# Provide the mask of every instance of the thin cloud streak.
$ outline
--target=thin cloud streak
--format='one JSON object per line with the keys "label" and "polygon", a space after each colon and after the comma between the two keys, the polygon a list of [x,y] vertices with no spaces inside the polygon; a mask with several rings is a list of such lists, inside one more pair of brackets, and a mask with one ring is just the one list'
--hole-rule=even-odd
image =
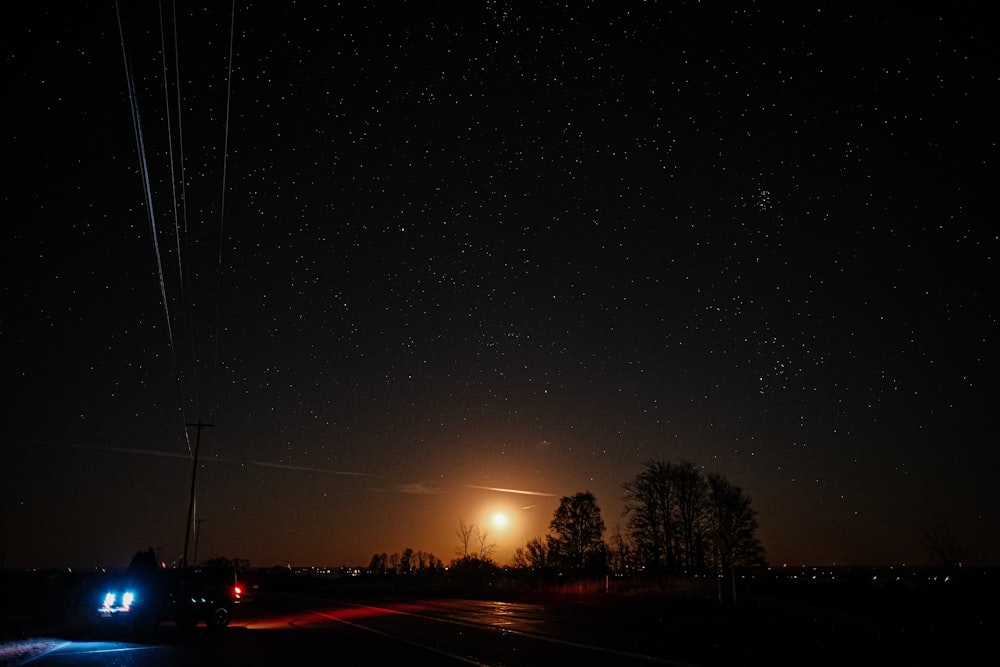
{"label": "thin cloud streak", "polygon": [[[178,459],[189,461],[193,458],[186,453],[161,451],[138,448],[115,447],[94,445],[67,445],[72,448],[135,454]],[[248,465],[304,472],[313,472],[345,476],[368,477],[374,478],[380,476],[372,474],[358,472],[337,470],[315,467],[297,466],[254,460],[246,463]],[[242,461],[221,457],[212,456],[199,458],[199,462],[203,464],[213,462],[220,462],[244,465]]]}
{"label": "thin cloud streak", "polygon": [[416,483],[401,484],[397,487],[400,493],[415,495],[442,495],[448,492],[444,490],[421,482]]}
{"label": "thin cloud streak", "polygon": [[523,490],[502,488],[471,485],[466,485],[466,488],[470,488],[477,489],[494,491],[498,492],[516,494],[547,497],[556,497],[556,494]]}
{"label": "thin cloud streak", "polygon": [[[137,454],[169,458],[173,458],[187,460],[191,460],[192,456],[186,453],[178,452],[170,452],[137,448],[116,447],[92,445],[66,445],[70,448],[124,453]],[[218,459],[209,459],[212,460],[220,460]]]}
{"label": "thin cloud streak", "polygon": [[[314,472],[337,475],[347,476],[368,477],[373,478],[379,476],[372,474],[348,471],[342,471],[322,468],[279,464],[255,460],[247,462],[251,465],[295,471],[310,472]],[[223,459],[214,459],[218,461]]]}

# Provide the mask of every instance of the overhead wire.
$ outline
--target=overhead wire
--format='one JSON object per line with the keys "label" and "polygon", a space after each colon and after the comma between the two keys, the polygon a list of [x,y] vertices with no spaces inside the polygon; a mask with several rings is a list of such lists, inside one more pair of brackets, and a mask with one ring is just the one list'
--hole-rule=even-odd
{"label": "overhead wire", "polygon": [[[182,428],[189,455],[194,461],[191,495],[184,554],[185,566],[187,554],[187,537],[195,520],[195,475],[197,468],[197,447],[192,449],[187,420],[177,351],[160,247],[146,147],[142,127],[134,74],[130,65],[119,1],[115,0],[115,6],[134,130],[160,290],[161,301],[164,311]],[[187,307],[191,300],[187,298],[191,282],[185,279],[184,258],[188,240],[187,199],[185,165],[183,150],[182,105],[178,28],[175,1],[172,10],[177,104],[178,149],[179,153],[184,249],[182,249],[180,224],[178,218],[177,181],[170,107],[169,82],[163,24],[163,3],[158,1],[158,13],[164,89],[167,111],[167,136],[177,257],[177,267],[183,306]],[[222,285],[225,239],[225,201],[227,182],[232,81],[236,1],[232,0],[225,117],[217,267],[218,282],[215,303],[215,329],[211,334],[214,344],[212,377],[217,376],[219,361],[219,322],[221,317]],[[194,341],[193,318],[188,317],[191,335],[191,395],[196,392],[198,358]],[[217,391],[212,387],[213,398],[217,401]],[[199,439],[202,425],[199,421]]]}
{"label": "overhead wire", "polygon": [[[224,134],[223,157],[220,202],[218,259],[217,264],[217,278],[215,324],[213,335],[214,341],[213,365],[211,377],[217,381],[219,370],[222,292],[223,286],[225,235],[225,212],[228,166],[229,138],[229,128],[232,93],[232,78],[234,57],[236,0],[232,1],[227,81],[226,102],[226,111],[224,125]],[[218,394],[217,387],[212,387],[213,398],[218,402]]]}
{"label": "overhead wire", "polygon": [[[173,151],[168,150],[171,184],[172,206],[174,221],[178,276],[183,293],[185,284],[183,266],[183,256],[181,250],[181,243],[180,224],[178,207],[177,184]],[[159,27],[165,104],[165,117],[167,129],[168,144],[171,148],[174,144],[172,128],[172,118],[168,76],[167,57],[163,27],[162,0],[158,0]],[[175,51],[177,46],[175,29]],[[178,119],[180,119],[180,110],[178,110]]]}
{"label": "overhead wire", "polygon": [[[183,233],[178,230],[178,257],[187,257],[189,253],[189,226],[185,146],[183,127],[183,99],[180,60],[179,25],[177,17],[177,2],[173,0],[171,4],[171,19],[175,78],[174,82],[178,135],[177,146],[180,175],[181,198],[180,207]],[[194,361],[189,368],[189,399],[192,406],[197,405],[196,395],[199,382],[198,365]],[[193,357],[197,348],[193,317],[187,319],[189,347]],[[190,309],[192,282],[181,280],[181,293],[186,310]],[[171,142],[171,161],[173,161],[173,142]],[[162,31],[163,14],[159,13]],[[169,111],[169,99],[166,105]],[[190,441],[188,445],[190,451]]]}
{"label": "overhead wire", "polygon": [[173,361],[175,380],[178,380],[176,347],[174,340],[170,309],[168,302],[161,255],[158,239],[158,232],[154,207],[140,113],[137,102],[137,95],[132,71],[130,66],[118,0],[115,4],[122,49],[128,94],[132,113],[133,125],[148,217],[160,290],[161,301],[165,315],[169,347]]}
{"label": "overhead wire", "polygon": [[175,83],[177,110],[178,139],[178,146],[181,177],[181,206],[185,247],[188,237],[188,226],[186,180],[186,165],[184,155],[182,99],[180,69],[179,46],[176,9],[176,0],[172,4],[172,17],[174,48],[176,78]]}
{"label": "overhead wire", "polygon": [[[184,269],[184,253],[181,246],[181,234],[177,187],[177,178],[173,147],[174,143],[166,46],[164,36],[162,0],[158,0],[158,16],[165,106],[165,116],[167,129],[168,157],[170,170],[172,211],[174,220],[174,232],[178,278],[182,303],[182,310],[186,310],[188,302],[188,289]],[[178,105],[177,115],[178,127],[178,141],[181,152],[180,164],[183,175],[183,138],[180,134],[180,124],[182,116],[180,103]],[[194,340],[193,325],[188,318],[188,334],[189,344],[193,350]],[[189,436],[185,427],[184,436],[189,455],[194,456]],[[186,425],[186,419],[183,414],[183,391],[178,388],[178,400],[181,405],[181,415]],[[175,57],[178,51],[177,31],[175,22],[173,32]],[[179,369],[176,373],[179,388],[183,374]],[[175,58],[175,64],[179,64],[179,56]],[[186,208],[185,210],[185,230],[186,228]],[[176,85],[180,84],[178,75]]]}
{"label": "overhead wire", "polygon": [[[172,4],[175,85],[177,110],[177,137],[175,142],[170,106],[169,79],[163,21],[163,5],[158,3],[160,27],[160,45],[162,53],[164,94],[167,107],[167,136],[177,257],[177,270],[181,288],[182,306],[190,302],[189,293],[192,286],[183,265],[188,242],[187,181],[184,153],[183,98],[181,90],[179,34],[176,3]],[[130,62],[119,0],[115,0],[115,8],[133,125],[159,285],[161,302],[166,322],[167,335],[185,441],[190,455],[194,456],[185,415],[186,402],[182,387],[184,374],[181,370],[174,327],[175,315],[171,312],[153,197],[148,156],[136,88],[135,76]],[[219,326],[222,296],[222,278],[224,266],[225,212],[229,149],[229,121],[231,112],[233,57],[235,38],[236,4],[233,0],[230,22],[229,57],[226,93],[225,139],[223,148],[222,185],[219,228],[218,279],[216,299],[215,330],[211,334],[214,345],[212,376],[217,375],[219,362]],[[198,387],[195,336],[191,331],[191,353],[195,360],[188,374],[192,380],[189,391],[192,404],[199,403],[193,399]],[[177,197],[177,184],[180,180],[180,204]],[[188,318],[189,325],[193,326],[193,318]],[[178,154],[175,160],[175,146]]]}

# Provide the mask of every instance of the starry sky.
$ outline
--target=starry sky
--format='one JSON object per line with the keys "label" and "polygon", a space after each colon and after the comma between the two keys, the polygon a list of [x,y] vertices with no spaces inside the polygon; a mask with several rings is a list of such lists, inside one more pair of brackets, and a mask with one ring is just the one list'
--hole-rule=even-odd
{"label": "starry sky", "polygon": [[[424,551],[447,562],[456,555],[459,522],[483,528],[500,562],[547,528],[560,497],[591,490],[611,531],[624,526],[622,489],[650,460],[689,461],[742,487],[759,513],[759,535],[771,564],[888,564],[925,562],[918,531],[934,528],[955,535],[971,562],[1000,556],[1000,457],[995,419],[997,363],[996,227],[998,54],[983,9],[882,3],[512,2],[286,2],[89,2],[20,4],[3,27],[6,128],[0,338],[5,385],[0,546],[6,567],[125,565],[138,549],[156,548],[167,563],[183,555],[195,447],[198,533],[189,558],[241,557],[256,565],[366,565],[374,552]],[[506,528],[489,521],[497,510],[510,516]]]}

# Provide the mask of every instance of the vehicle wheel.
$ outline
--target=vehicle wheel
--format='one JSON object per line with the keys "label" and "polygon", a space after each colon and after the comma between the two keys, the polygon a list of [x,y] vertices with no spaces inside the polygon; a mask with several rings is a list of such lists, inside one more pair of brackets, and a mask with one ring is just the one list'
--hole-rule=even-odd
{"label": "vehicle wheel", "polygon": [[226,627],[229,623],[231,619],[231,611],[226,607],[220,606],[213,609],[208,619],[208,626],[215,628],[219,628]]}

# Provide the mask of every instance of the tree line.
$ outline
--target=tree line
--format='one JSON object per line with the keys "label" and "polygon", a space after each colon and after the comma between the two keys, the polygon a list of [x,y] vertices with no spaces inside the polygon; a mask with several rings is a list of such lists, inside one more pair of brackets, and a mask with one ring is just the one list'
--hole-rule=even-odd
{"label": "tree line", "polygon": [[[650,459],[633,479],[623,484],[625,525],[606,538],[607,529],[598,501],[590,490],[563,497],[551,520],[548,535],[533,537],[526,545],[515,550],[511,567],[515,572],[532,573],[539,579],[549,577],[567,580],[608,576],[628,576],[717,573],[727,577],[735,567],[764,564],[766,553],[756,534],[758,529],[757,514],[747,493],[720,474],[702,471],[689,461],[675,463]],[[495,544],[489,543],[489,532],[460,520],[456,535],[460,541],[448,572],[482,574],[500,566],[493,559]],[[403,574],[444,572],[444,563],[432,555],[407,549],[401,554],[374,553],[368,569],[369,574]]]}
{"label": "tree line", "polygon": [[672,463],[653,459],[631,480],[623,484],[625,529],[616,529],[608,541],[604,539],[606,527],[595,497],[589,491],[562,498],[550,524],[550,533],[544,538],[536,537],[514,553],[514,567],[533,569],[555,569],[564,574],[699,573],[731,570],[735,566],[758,565],[764,563],[765,551],[756,535],[758,523],[750,498],[741,488],[717,473],[705,473],[689,462]]}

